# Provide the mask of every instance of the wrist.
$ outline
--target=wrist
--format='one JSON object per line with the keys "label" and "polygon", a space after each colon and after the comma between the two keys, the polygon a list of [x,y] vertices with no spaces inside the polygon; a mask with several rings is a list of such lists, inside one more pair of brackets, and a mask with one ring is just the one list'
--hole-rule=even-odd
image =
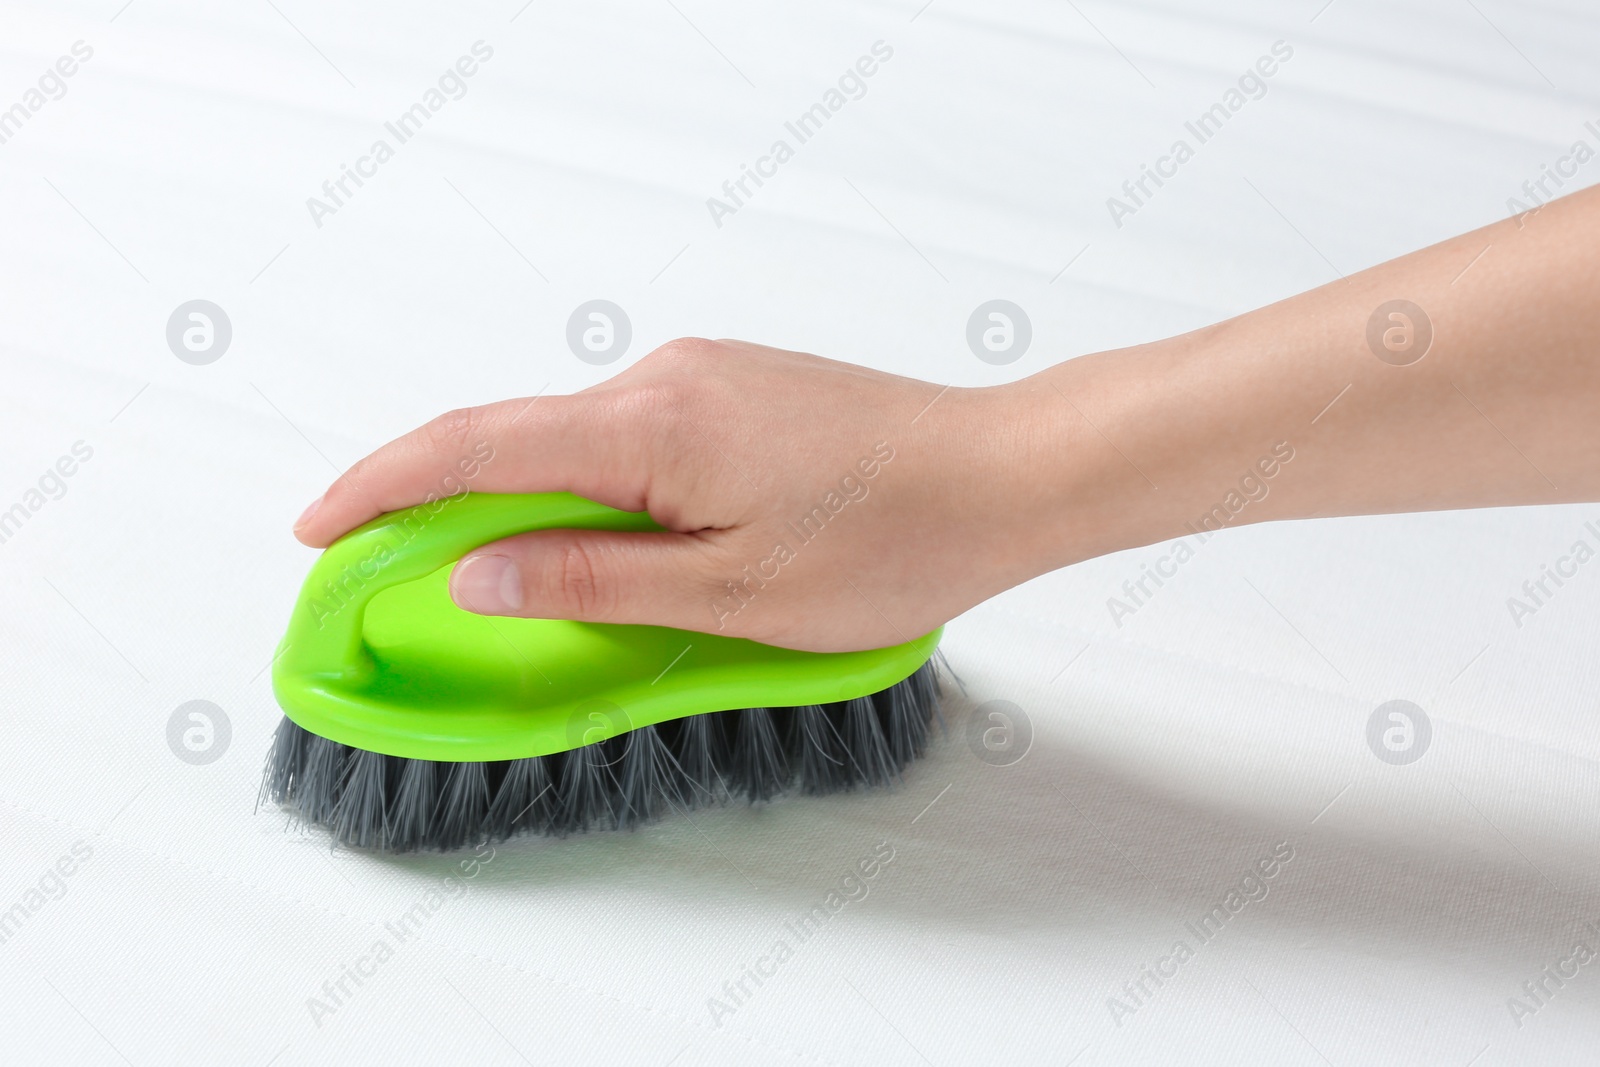
{"label": "wrist", "polygon": [[1206,539],[1225,528],[1295,516],[1309,460],[1295,461],[1306,441],[1293,414],[1302,406],[1260,386],[1259,350],[1224,324],[1148,345],[1093,354],[1071,360],[1014,384],[1018,402],[1041,427],[1041,467],[1060,489],[1050,497],[1051,512],[1043,522],[1058,532],[1056,544],[1040,546],[1040,572],[1108,553],[1183,538]]}
{"label": "wrist", "polygon": [[1030,550],[1034,575],[1105,554],[1206,531],[1206,487],[1216,480],[1210,471],[1227,466],[1218,454],[1228,451],[1225,432],[1213,416],[1216,400],[1200,393],[1199,340],[1191,335],[1154,344],[1085,355],[998,389],[1029,428],[1030,457],[1021,467],[1025,484],[1017,490],[1030,496]]}

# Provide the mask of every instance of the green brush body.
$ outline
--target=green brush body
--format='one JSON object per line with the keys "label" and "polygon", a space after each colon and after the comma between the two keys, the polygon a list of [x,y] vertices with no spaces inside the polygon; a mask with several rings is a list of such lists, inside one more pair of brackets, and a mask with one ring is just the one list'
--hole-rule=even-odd
{"label": "green brush body", "polygon": [[464,554],[486,543],[540,528],[660,530],[647,514],[622,512],[567,494],[473,494],[384,515],[347,535],[324,552],[307,579],[273,666],[273,689],[286,714],[269,755],[261,793],[308,823],[325,826],[344,844],[382,850],[451,849],[526,832],[562,834],[603,827],[629,828],[671,811],[738,796],[764,801],[798,784],[808,794],[890,783],[926,746],[939,692],[933,662],[940,630],[892,648],[846,653],[803,653],[741,639],[665,628],[482,616],[461,610],[448,597],[449,570]]}

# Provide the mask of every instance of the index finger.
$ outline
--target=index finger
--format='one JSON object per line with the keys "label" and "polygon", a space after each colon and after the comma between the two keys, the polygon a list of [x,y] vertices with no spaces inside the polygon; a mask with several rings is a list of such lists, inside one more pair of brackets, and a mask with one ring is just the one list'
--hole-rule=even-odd
{"label": "index finger", "polygon": [[492,492],[568,491],[625,510],[643,509],[645,480],[641,463],[618,461],[633,450],[631,439],[618,424],[618,412],[608,412],[602,395],[520,398],[452,410],[383,446],[349,468],[302,515],[294,527],[295,537],[308,546],[324,548],[348,531],[384,513],[456,495],[470,489]]}

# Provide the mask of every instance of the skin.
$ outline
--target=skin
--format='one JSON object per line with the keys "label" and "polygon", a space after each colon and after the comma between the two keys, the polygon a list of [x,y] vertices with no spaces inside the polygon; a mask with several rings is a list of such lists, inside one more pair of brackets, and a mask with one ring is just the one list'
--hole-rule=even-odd
{"label": "skin", "polygon": [[[1208,513],[1215,528],[1283,519],[1600,500],[1600,187],[1577,194],[1216,325],[1155,343],[1074,358],[1011,385],[953,389],[746,341],[683,339],[666,344],[611,380],[571,396],[522,398],[450,412],[361,459],[304,513],[294,533],[317,548],[381,513],[419,503],[485,441],[495,449],[470,486],[486,492],[569,491],[624,510],[646,510],[668,533],[541,531],[475,549],[453,572],[452,597],[477,613],[675,626],[822,652],[878,647],[909,640],[1028,578],[1108,552],[1188,536]],[[1422,307],[1434,335],[1425,353],[1404,320],[1382,320],[1395,349],[1369,347],[1367,324],[1381,304],[1399,297]],[[832,493],[835,507],[809,541],[791,527]],[[780,541],[793,557],[775,561]]]}

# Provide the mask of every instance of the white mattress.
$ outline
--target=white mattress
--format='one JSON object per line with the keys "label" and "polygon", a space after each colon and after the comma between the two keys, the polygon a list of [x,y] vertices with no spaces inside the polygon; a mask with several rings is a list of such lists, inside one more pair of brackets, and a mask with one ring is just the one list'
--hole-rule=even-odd
{"label": "white mattress", "polygon": [[[1514,619],[1506,602],[1600,520],[1600,505],[1312,522],[1228,531],[1118,627],[1105,605],[1159,548],[1102,558],[1034,581],[952,622],[944,648],[966,687],[945,708],[951,734],[894,792],[729,808],[628,833],[504,845],[464,879],[453,857],[378,858],[339,850],[253,804],[276,709],[264,671],[311,553],[289,539],[288,524],[336,470],[448,406],[591,385],[674,335],[738,336],[967,386],[1018,378],[1058,359],[1207,324],[1495,219],[1579,139],[1600,147],[1600,19],[1590,3],[1188,3],[745,5],[722,2],[321,6],[102,0],[4,7],[0,108],[11,107],[80,39],[93,53],[0,147],[4,222],[0,511],[22,502],[29,518],[0,544],[4,696],[0,706],[0,916],[0,1058],[9,1063],[424,1063],[1591,1063],[1600,1033],[1600,964],[1563,963],[1600,948],[1600,735],[1595,728],[1600,565],[1587,565],[1532,615]],[[1280,40],[1293,57],[1119,227],[1106,206]],[[880,40],[893,55],[719,227],[706,205]],[[480,39],[494,54],[318,227],[307,205]],[[568,314],[596,297],[624,307],[635,337],[622,362],[593,367],[565,347]],[[1034,342],[1018,362],[994,367],[967,349],[967,315],[993,297],[1025,308]],[[1028,719],[1032,747],[1009,767],[978,760],[964,738],[972,707],[1010,700]],[[233,340],[209,366],[180,362],[164,338],[172,310],[196,298],[224,308]],[[1420,760],[1395,765],[1368,748],[1368,718],[1397,698],[1424,709],[1432,737]],[[191,700],[215,703],[230,727],[195,766],[169,748],[168,721]]]}

